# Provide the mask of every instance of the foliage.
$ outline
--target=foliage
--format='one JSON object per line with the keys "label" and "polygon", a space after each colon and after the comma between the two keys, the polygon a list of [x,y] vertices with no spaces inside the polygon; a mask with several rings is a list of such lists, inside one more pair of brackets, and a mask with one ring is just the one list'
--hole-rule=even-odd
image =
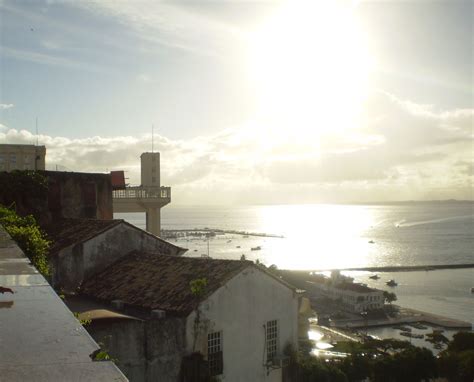
{"label": "foliage", "polygon": [[46,239],[46,235],[41,230],[37,224],[33,216],[29,215],[24,217],[20,217],[12,210],[0,205],[0,223],[18,245],[24,252],[41,274],[48,276],[50,272],[47,256],[49,249],[51,243]]}
{"label": "foliage", "polygon": [[474,332],[458,332],[453,336],[453,340],[449,343],[447,350],[449,351],[460,352],[470,350],[474,350]]}
{"label": "foliage", "polygon": [[413,382],[426,381],[438,377],[443,377],[452,382],[472,382],[474,378],[474,332],[460,332],[455,335],[445,351],[441,352],[438,358],[434,357],[431,351],[425,348],[416,347],[407,341],[392,339],[379,340],[373,339],[362,343],[340,341],[332,350],[346,353],[347,357],[341,360],[328,360],[324,362],[320,359],[310,356],[309,351],[304,352],[289,351],[291,374],[296,381],[360,381],[366,379],[375,382]]}
{"label": "foliage", "polygon": [[109,355],[106,351],[102,350],[101,350],[95,354],[93,360],[96,361],[107,361],[111,359]]}
{"label": "foliage", "polygon": [[384,300],[390,304],[395,301],[397,301],[397,297],[395,293],[390,292],[386,291],[384,291],[383,294]]}
{"label": "foliage", "polygon": [[447,378],[449,381],[458,382],[470,381],[474,380],[474,332],[459,332],[453,336],[453,340],[448,345],[447,349],[440,353],[438,362],[439,366],[439,374],[443,377]]}
{"label": "foliage", "polygon": [[208,282],[207,278],[198,278],[200,279],[195,279],[190,282],[190,286],[192,294],[197,297],[200,297],[204,295],[206,287],[208,283]]}
{"label": "foliage", "polygon": [[427,341],[435,345],[437,345],[441,347],[444,343],[445,344],[449,343],[449,339],[441,333],[443,332],[439,330],[433,330],[433,332],[431,333],[427,333],[426,336],[426,341]]}
{"label": "foliage", "polygon": [[0,204],[11,206],[15,206],[17,212],[31,213],[39,219],[40,210],[39,206],[43,205],[39,200],[46,200],[48,192],[48,180],[41,172],[28,170],[17,170],[10,172],[0,172],[0,183],[2,186],[0,190]]}
{"label": "foliage", "polygon": [[93,321],[90,319],[81,319],[78,312],[73,312],[74,317],[78,320],[81,325],[84,326],[88,325]]}

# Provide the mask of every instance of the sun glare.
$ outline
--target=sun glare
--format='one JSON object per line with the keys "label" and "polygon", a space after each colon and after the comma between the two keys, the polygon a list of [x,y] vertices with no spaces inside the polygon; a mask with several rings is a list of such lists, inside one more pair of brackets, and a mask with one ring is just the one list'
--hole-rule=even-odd
{"label": "sun glare", "polygon": [[315,138],[330,132],[340,133],[356,126],[361,107],[368,91],[368,79],[372,64],[365,37],[354,16],[352,7],[343,7],[332,2],[306,1],[291,1],[286,3],[252,35],[250,60],[252,77],[260,103],[260,117],[271,120],[273,132],[285,135]]}

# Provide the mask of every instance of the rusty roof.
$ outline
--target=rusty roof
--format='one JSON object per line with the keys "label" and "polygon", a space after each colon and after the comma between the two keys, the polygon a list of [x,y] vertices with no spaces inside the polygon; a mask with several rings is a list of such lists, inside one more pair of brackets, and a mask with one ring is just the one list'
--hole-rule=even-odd
{"label": "rusty roof", "polygon": [[148,253],[134,252],[118,261],[103,271],[95,275],[84,283],[81,289],[83,295],[95,298],[104,301],[120,300],[130,306],[149,310],[160,309],[174,315],[185,316],[195,309],[200,300],[191,292],[190,283],[194,279],[207,278],[207,285],[201,300],[210,295],[229,280],[246,268],[254,264],[249,261],[225,260],[171,256]]}

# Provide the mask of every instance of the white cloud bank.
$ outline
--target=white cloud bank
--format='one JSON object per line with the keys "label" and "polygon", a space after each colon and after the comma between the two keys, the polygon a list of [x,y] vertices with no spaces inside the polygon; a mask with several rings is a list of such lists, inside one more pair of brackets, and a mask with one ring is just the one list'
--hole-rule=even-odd
{"label": "white cloud bank", "polygon": [[[162,185],[171,185],[173,189],[173,201],[178,204],[229,203],[294,203],[421,199],[473,199],[473,125],[474,109],[435,111],[433,107],[414,104],[384,93],[376,93],[369,101],[367,107],[372,116],[362,127],[343,136],[326,134],[316,142],[293,139],[271,135],[257,124],[226,130],[212,136],[201,136],[186,140],[171,140],[161,136],[155,136],[155,150],[161,152]],[[151,135],[104,137],[97,136],[84,139],[73,139],[40,135],[39,142],[47,146],[47,163],[51,169],[56,165],[73,171],[102,172],[121,169],[126,170],[130,183],[139,184],[139,155],[151,149]],[[4,127],[0,132],[0,143],[32,143],[36,138],[31,132]]]}
{"label": "white cloud bank", "polygon": [[9,109],[14,107],[14,104],[8,104],[0,103],[0,110],[2,110]]}

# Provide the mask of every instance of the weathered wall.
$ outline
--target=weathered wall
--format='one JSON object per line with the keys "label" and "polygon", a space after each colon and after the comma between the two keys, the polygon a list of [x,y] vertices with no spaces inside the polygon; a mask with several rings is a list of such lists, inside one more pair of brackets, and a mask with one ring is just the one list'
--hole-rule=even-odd
{"label": "weathered wall", "polygon": [[49,190],[48,197],[48,208],[51,215],[51,219],[60,218],[84,218],[113,219],[112,192],[111,178],[109,174],[97,174],[47,171],[43,173],[48,179]]}
{"label": "weathered wall", "polygon": [[179,380],[181,361],[185,346],[185,319],[165,318],[163,319],[146,321],[132,320],[98,320],[93,322],[86,327],[93,338],[106,350],[112,358],[117,360],[116,364],[131,381],[144,382],[158,381],[163,382],[175,382]]}
{"label": "weathered wall", "polygon": [[146,381],[175,382],[179,380],[179,376],[182,358],[185,352],[186,336],[185,337],[186,320],[183,318],[166,318],[164,319],[147,321],[146,326],[147,343],[146,350],[147,365],[146,374]]}
{"label": "weathered wall", "polygon": [[146,342],[145,335],[145,325],[144,321],[125,319],[119,320],[96,320],[86,326],[88,332],[103,350],[107,351],[111,358],[114,359],[116,364],[119,368],[127,377],[131,381],[146,381],[146,367],[145,346]]}
{"label": "weathered wall", "polygon": [[54,288],[74,292],[83,281],[84,268],[83,263],[83,243],[79,243],[67,248],[62,251],[56,256],[52,258],[51,265],[51,283]]}
{"label": "weathered wall", "polygon": [[79,287],[83,281],[133,251],[148,252],[170,255],[181,255],[182,249],[128,224],[123,222],[99,234],[83,243],[79,243],[63,250],[58,254],[56,260],[52,263],[53,267],[53,283],[55,287],[61,287],[69,291],[73,291]]}
{"label": "weathered wall", "polygon": [[294,292],[270,276],[254,267],[245,270],[228,282],[200,305],[201,322],[209,322],[197,337],[195,350],[193,349],[194,337],[194,321],[197,314],[193,313],[187,318],[187,352],[198,351],[207,354],[207,332],[222,331],[224,373],[222,379],[227,382],[242,381],[282,381],[282,369],[268,370],[264,365],[266,361],[266,345],[264,325],[268,321],[278,319],[279,354],[282,354],[286,344],[290,343],[297,347],[297,331],[298,301]]}

